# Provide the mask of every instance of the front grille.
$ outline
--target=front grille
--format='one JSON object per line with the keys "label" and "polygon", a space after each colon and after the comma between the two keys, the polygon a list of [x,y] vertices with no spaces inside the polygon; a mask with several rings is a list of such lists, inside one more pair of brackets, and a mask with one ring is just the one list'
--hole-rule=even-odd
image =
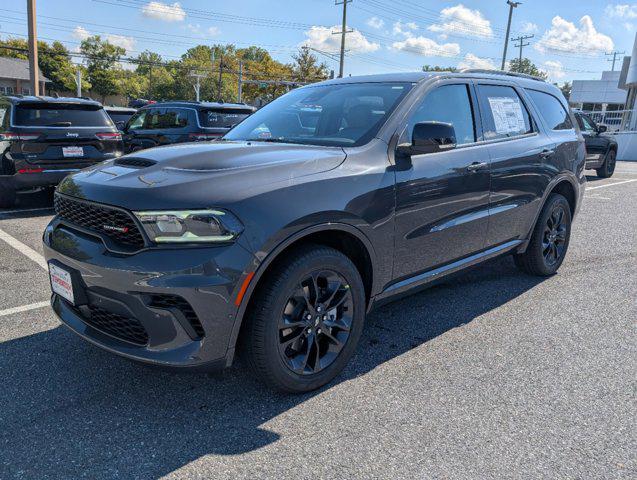
{"label": "front grille", "polygon": [[129,158],[125,157],[123,158],[119,158],[113,163],[118,166],[123,166],[133,168],[144,168],[149,167],[155,164],[156,162],[152,160],[143,159],[139,158]]}
{"label": "front grille", "polygon": [[161,294],[159,295],[151,295],[149,306],[153,308],[165,309],[169,310],[173,308],[180,310],[195,332],[199,339],[205,336],[205,332],[201,323],[197,315],[194,311],[189,303],[182,297],[174,295],[167,295]]}
{"label": "front grille", "polygon": [[72,198],[56,194],[54,201],[55,210],[59,217],[81,227],[104,235],[117,244],[127,247],[137,249],[144,247],[144,239],[137,225],[132,216],[124,211],[103,205],[96,204],[72,199]]}
{"label": "front grille", "polygon": [[125,341],[138,345],[146,345],[148,342],[148,335],[146,330],[140,322],[134,318],[130,318],[109,312],[97,306],[89,305],[90,316],[81,315],[84,321],[91,326],[103,332]]}

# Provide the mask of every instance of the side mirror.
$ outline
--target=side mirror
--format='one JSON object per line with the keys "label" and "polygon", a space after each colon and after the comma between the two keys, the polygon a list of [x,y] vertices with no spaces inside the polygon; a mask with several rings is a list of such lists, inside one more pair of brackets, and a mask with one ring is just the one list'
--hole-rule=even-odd
{"label": "side mirror", "polygon": [[597,126],[597,131],[599,134],[607,132],[608,128],[606,125],[600,125],[602,124],[598,125]]}
{"label": "side mirror", "polygon": [[403,144],[398,146],[399,152],[408,156],[432,153],[452,149],[456,147],[456,139],[455,130],[452,124],[440,122],[422,122],[414,125],[412,136],[412,145],[407,145]]}

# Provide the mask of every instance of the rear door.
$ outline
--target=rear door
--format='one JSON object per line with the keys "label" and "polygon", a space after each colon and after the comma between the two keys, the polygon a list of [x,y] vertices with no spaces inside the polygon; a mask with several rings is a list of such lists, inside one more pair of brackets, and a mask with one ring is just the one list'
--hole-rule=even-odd
{"label": "rear door", "polygon": [[413,156],[396,170],[396,196],[394,279],[406,278],[470,255],[483,249],[487,231],[489,200],[489,151],[479,141],[476,125],[477,106],[472,95],[472,84],[467,81],[448,81],[433,88],[414,108],[400,136],[399,144],[410,143],[414,124],[421,122],[444,122],[454,125],[457,142],[456,148],[440,152]]}
{"label": "rear door", "polygon": [[586,144],[586,162],[588,166],[599,166],[603,162],[608,144],[607,140],[599,136],[596,125],[589,116],[578,113],[575,115]]}
{"label": "rear door", "polygon": [[481,80],[476,82],[485,140],[490,152],[491,160],[491,176],[489,218],[489,230],[486,243],[490,247],[525,238],[529,230],[529,219],[533,219],[537,210],[550,176],[546,175],[547,164],[546,159],[553,154],[555,145],[551,138],[547,136],[533,118],[524,92],[513,84],[504,80],[500,81]]}
{"label": "rear door", "polygon": [[12,153],[16,159],[22,159],[28,163],[41,165],[62,164],[92,164],[111,157],[115,152],[121,149],[121,140],[111,120],[100,105],[34,102],[16,104],[12,121],[14,132],[19,133],[22,140],[14,144]]}

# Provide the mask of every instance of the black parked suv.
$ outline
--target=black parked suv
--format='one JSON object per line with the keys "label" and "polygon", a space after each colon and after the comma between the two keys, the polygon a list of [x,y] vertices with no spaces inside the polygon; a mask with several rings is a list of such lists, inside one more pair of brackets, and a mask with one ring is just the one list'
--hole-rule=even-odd
{"label": "black parked suv", "polygon": [[615,170],[618,145],[616,141],[611,137],[603,135],[607,130],[607,126],[597,124],[587,115],[580,111],[575,110],[574,113],[583,136],[585,140],[587,154],[586,157],[586,169],[595,169],[599,177],[606,178],[611,177]]}
{"label": "black parked suv", "polygon": [[211,140],[220,138],[234,126],[254,112],[256,108],[243,104],[216,103],[200,102],[166,102],[147,105],[139,110],[128,122],[123,129],[127,152],[133,152],[152,147],[177,143]]}
{"label": "black parked suv", "polygon": [[122,138],[100,103],[85,99],[23,96],[0,97],[0,207],[9,207],[14,204],[17,192],[55,186],[66,175],[104,160],[116,158],[123,154]]}
{"label": "black parked suv", "polygon": [[[544,276],[554,274],[563,262],[569,243],[572,222],[584,195],[585,143],[558,88],[534,79],[500,73],[395,74],[337,79],[294,90],[261,109],[216,142],[151,149],[91,168],[64,179],[55,196],[56,215],[44,232],[44,251],[50,266],[53,310],[68,327],[89,341],[118,355],[148,363],[193,370],[229,366],[238,346],[262,381],[286,391],[308,391],[327,383],[340,372],[356,349],[367,312],[376,306],[429,285],[453,273],[497,256],[511,254],[522,271]],[[318,117],[310,123],[300,121],[309,110]]]}

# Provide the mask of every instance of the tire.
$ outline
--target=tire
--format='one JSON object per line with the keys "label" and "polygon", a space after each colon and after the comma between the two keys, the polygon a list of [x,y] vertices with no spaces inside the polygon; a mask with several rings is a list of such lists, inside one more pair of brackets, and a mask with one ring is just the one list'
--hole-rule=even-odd
{"label": "tire", "polygon": [[604,162],[600,168],[596,169],[597,177],[604,178],[608,178],[612,176],[614,172],[616,164],[616,156],[617,154],[615,150],[611,149],[606,154]]}
{"label": "tire", "polygon": [[563,195],[553,193],[549,197],[542,210],[533,231],[528,247],[524,253],[514,255],[515,264],[523,271],[529,274],[539,276],[549,276],[555,274],[564,260],[570,240],[571,226],[571,212],[569,203]]}
{"label": "tire", "polygon": [[319,245],[308,245],[291,252],[284,261],[263,279],[251,303],[241,335],[243,352],[254,375],[270,387],[287,392],[299,393],[314,390],[328,383],[342,371],[356,349],[363,327],[366,307],[364,286],[358,271],[350,259],[339,251]]}

